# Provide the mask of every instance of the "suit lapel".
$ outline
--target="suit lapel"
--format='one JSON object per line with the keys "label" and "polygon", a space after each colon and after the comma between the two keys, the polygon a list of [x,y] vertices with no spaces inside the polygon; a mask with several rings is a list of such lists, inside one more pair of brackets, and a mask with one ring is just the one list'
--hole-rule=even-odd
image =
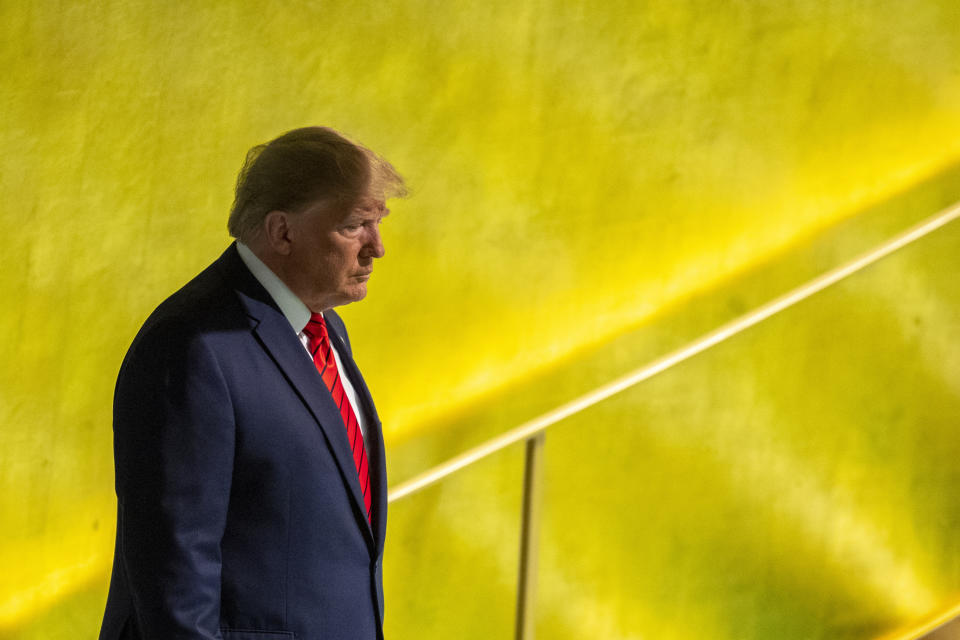
{"label": "suit lapel", "polygon": [[234,245],[220,259],[223,264],[247,313],[254,321],[253,332],[313,415],[325,437],[353,503],[354,509],[369,544],[376,547],[372,530],[366,517],[363,497],[345,428],[338,409],[317,371],[314,364],[287,320],[267,292],[253,276],[239,258]]}

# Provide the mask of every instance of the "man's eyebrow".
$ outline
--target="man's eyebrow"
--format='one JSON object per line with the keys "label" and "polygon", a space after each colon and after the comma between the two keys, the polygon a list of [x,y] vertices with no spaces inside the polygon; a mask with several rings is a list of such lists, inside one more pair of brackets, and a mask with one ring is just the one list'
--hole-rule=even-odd
{"label": "man's eyebrow", "polygon": [[385,206],[378,206],[374,207],[368,206],[360,206],[353,208],[350,212],[351,215],[357,215],[364,216],[369,214],[373,214],[384,217],[390,213],[390,210]]}

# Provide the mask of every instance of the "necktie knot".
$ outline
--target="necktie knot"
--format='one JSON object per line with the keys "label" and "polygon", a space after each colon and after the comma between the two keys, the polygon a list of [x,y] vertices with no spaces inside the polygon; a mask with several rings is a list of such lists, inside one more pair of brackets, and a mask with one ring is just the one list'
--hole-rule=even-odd
{"label": "necktie knot", "polygon": [[328,333],[324,319],[322,315],[318,313],[313,313],[308,322],[302,331],[308,337],[308,343],[311,353],[315,352],[317,346],[329,341]]}

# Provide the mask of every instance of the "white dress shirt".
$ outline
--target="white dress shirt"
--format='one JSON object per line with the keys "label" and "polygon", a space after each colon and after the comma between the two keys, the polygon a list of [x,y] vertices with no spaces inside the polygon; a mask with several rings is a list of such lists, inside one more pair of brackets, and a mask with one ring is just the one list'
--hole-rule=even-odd
{"label": "white dress shirt", "polygon": [[[276,303],[304,347],[307,357],[313,361],[308,346],[308,337],[302,331],[311,317],[311,313],[307,306],[287,287],[283,281],[244,244],[237,241],[237,250],[243,262]],[[355,389],[344,368],[335,341],[331,339],[331,345],[342,384],[362,434],[366,441],[366,427],[362,412],[358,410],[358,399]]]}

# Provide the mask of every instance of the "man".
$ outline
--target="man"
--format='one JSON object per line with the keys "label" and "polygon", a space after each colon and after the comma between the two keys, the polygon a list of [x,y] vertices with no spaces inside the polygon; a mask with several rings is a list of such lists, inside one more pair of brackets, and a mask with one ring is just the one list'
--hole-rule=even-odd
{"label": "man", "polygon": [[381,426],[367,388],[353,359],[344,324],[331,308],[364,298],[374,261],[385,254],[379,232],[387,197],[404,195],[403,181],[386,161],[328,128],[296,129],[250,151],[238,181],[228,228],[237,241],[215,262],[153,311],[133,342],[119,372],[114,403],[114,442],[118,507],[117,544],[101,639],[350,640],[382,638],[383,598],[381,564],[388,501]]}

